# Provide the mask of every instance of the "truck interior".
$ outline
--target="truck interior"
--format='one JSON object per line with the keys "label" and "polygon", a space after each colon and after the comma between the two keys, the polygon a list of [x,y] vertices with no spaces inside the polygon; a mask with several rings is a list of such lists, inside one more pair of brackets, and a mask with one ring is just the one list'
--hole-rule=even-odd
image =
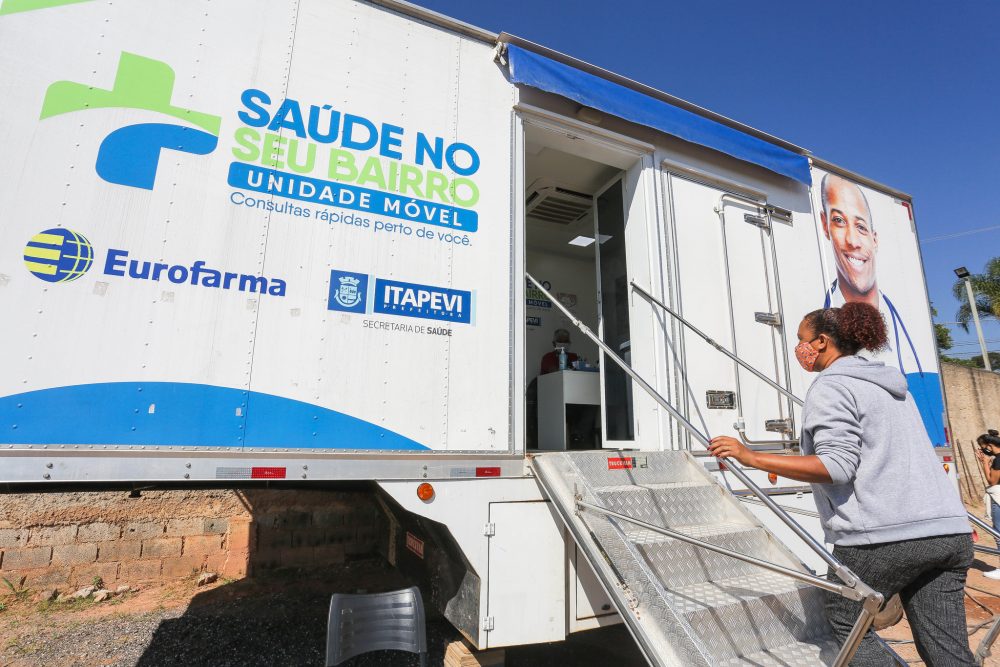
{"label": "truck interior", "polygon": [[[566,134],[526,123],[524,149],[525,217],[525,268],[541,285],[526,280],[524,347],[525,352],[526,448],[546,450],[600,449],[607,441],[633,440],[632,386],[624,372],[612,362],[537,288],[542,287],[628,361],[630,350],[628,299],[624,237],[625,215],[623,184],[624,170],[633,162],[605,148]],[[560,370],[559,347],[565,347],[565,370]],[[568,333],[570,344],[565,346],[562,331]]]}

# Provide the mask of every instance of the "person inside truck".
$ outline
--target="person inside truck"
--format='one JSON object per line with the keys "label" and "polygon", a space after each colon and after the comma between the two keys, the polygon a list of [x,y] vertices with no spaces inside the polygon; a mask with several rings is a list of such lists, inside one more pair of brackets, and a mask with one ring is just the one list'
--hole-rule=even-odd
{"label": "person inside truck", "polygon": [[[834,544],[834,556],[888,600],[898,592],[911,627],[918,652],[927,665],[975,665],[968,641],[964,603],[965,579],[973,560],[971,530],[964,507],[955,488],[940,465],[904,376],[897,369],[858,355],[863,350],[884,350],[889,338],[882,315],[870,304],[857,301],[808,313],[799,325],[796,357],[805,371],[820,373],[807,392],[802,414],[801,457],[753,451],[736,439],[724,436],[711,439],[710,452],[721,459],[732,458],[747,466],[811,484],[827,543]],[[826,605],[827,616],[839,641],[845,641],[862,610],[862,604],[830,593]],[[894,665],[870,629],[851,665]]]}
{"label": "person inside truck", "polygon": [[[981,434],[977,439],[976,457],[981,466],[984,477],[987,486],[985,502],[994,530],[1000,532],[1000,479],[1000,432],[990,429],[987,433]],[[1000,580],[1000,568],[983,573],[985,577],[996,580]]]}
{"label": "person inside truck", "polygon": [[552,342],[553,350],[542,356],[541,363],[540,374],[546,374],[559,371],[559,351],[561,347],[567,355],[566,368],[571,369],[573,362],[578,360],[578,356],[570,351],[571,341],[569,332],[564,329],[557,329],[554,333]]}
{"label": "person inside truck", "polygon": [[880,310],[887,323],[891,323],[892,336],[886,351],[889,359],[894,359],[903,373],[924,372],[913,342],[896,306],[877,286],[876,260],[878,252],[878,236],[867,199],[858,185],[835,174],[826,174],[821,181],[821,221],[824,234],[831,243],[837,274],[825,296],[824,308],[837,307],[849,302],[865,302]]}

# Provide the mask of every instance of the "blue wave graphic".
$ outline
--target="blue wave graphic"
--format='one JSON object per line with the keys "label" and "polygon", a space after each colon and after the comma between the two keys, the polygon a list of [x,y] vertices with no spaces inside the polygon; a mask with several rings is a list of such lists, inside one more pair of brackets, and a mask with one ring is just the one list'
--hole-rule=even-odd
{"label": "blue wave graphic", "polygon": [[166,382],[120,382],[59,387],[29,392],[0,398],[0,444],[135,445],[163,445],[226,448],[258,447],[267,448],[389,450],[428,450],[425,446],[396,433],[355,417],[308,403],[268,394],[210,385]]}
{"label": "blue wave graphic", "polygon": [[96,164],[96,171],[103,180],[116,184],[153,190],[161,149],[168,149],[200,155],[211,153],[217,147],[218,137],[207,132],[173,124],[149,123],[127,126],[111,132],[103,141],[99,149]]}
{"label": "blue wave graphic", "polygon": [[916,403],[931,441],[936,446],[945,446],[946,442],[945,428],[943,423],[944,405],[939,374],[935,373],[922,373],[916,372],[906,374],[909,390]]}

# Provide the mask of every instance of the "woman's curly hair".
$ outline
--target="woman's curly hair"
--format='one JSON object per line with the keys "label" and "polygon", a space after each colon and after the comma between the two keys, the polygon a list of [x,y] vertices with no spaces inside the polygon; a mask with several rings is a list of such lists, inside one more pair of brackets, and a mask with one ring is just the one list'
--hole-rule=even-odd
{"label": "woman's curly hair", "polygon": [[820,309],[807,314],[804,319],[812,329],[815,335],[826,334],[843,354],[852,355],[863,349],[875,352],[888,348],[888,339],[885,321],[878,309],[866,303],[849,302],[840,307]]}

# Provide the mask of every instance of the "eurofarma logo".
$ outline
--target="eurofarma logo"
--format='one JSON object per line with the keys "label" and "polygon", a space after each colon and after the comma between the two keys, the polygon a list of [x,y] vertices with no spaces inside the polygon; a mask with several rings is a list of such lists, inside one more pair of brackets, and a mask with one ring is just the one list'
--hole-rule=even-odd
{"label": "eurofarma logo", "polygon": [[132,279],[159,281],[164,280],[177,284],[188,284],[197,286],[266,294],[280,297],[285,296],[287,286],[285,280],[249,274],[222,271],[211,267],[203,260],[196,260],[189,265],[185,263],[173,264],[132,259],[127,250],[109,249],[104,265],[104,274]]}
{"label": "eurofarma logo", "polygon": [[96,170],[101,179],[111,183],[149,190],[153,189],[161,151],[165,149],[200,155],[211,153],[217,147],[222,118],[171,104],[175,74],[167,63],[123,51],[120,57],[113,87],[109,90],[70,81],[58,81],[48,86],[43,103],[40,118],[44,119],[68,113],[105,108],[138,109],[157,112],[181,121],[186,124],[162,123],[143,123],[125,126],[110,133],[101,143],[96,160]]}
{"label": "eurofarma logo", "polygon": [[[103,268],[103,275],[134,280],[167,281],[171,283],[263,294],[284,297],[287,289],[286,280],[251,274],[226,271],[212,267],[204,259],[186,263],[156,262],[132,258],[128,250],[111,248],[106,253]],[[26,245],[23,255],[26,269],[41,280],[58,283],[72,282],[86,273],[94,262],[95,250],[90,241],[81,234],[64,228],[53,228],[35,234]]]}
{"label": "eurofarma logo", "polygon": [[35,234],[26,245],[23,256],[26,267],[34,275],[44,281],[56,283],[71,282],[79,278],[87,272],[93,263],[94,255],[93,247],[87,238],[80,234],[64,228],[53,228]]}

